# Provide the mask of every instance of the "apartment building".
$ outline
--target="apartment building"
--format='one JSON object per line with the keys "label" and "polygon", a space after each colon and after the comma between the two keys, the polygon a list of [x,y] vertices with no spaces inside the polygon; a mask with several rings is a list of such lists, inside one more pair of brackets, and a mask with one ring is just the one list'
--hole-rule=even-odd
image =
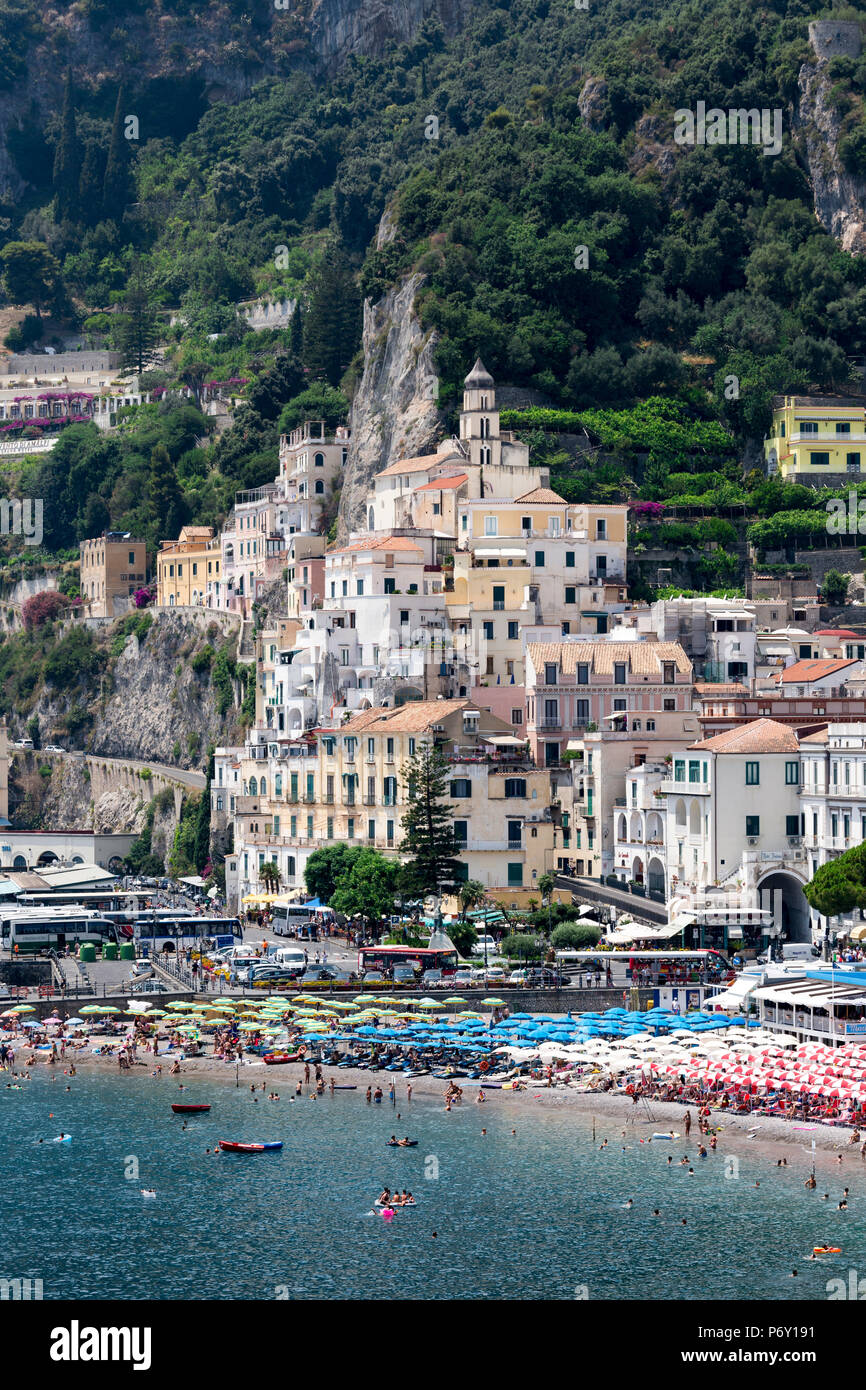
{"label": "apartment building", "polygon": [[638,625],[638,631],[654,633],[660,641],[677,641],[693,664],[696,678],[704,682],[749,682],[755,675],[756,649],[758,626],[756,605],[745,600],[705,597],[689,598],[680,597],[658,601],[651,606],[647,619]]}
{"label": "apartment building", "polygon": [[212,528],[187,526],[182,529],[178,540],[160,542],[160,548],[157,558],[157,606],[164,607],[188,606],[219,607],[218,588],[221,578],[221,553],[219,536],[215,538]]}
{"label": "apartment building", "polygon": [[286,535],[317,532],[323,513],[337,483],[342,479],[352,433],[348,427],[338,427],[330,432],[323,420],[308,420],[287,435],[280,437],[278,491],[281,503],[280,532]]}
{"label": "apartment building", "polygon": [[767,471],[771,476],[778,473],[784,480],[815,486],[834,486],[857,480],[866,461],[866,398],[838,396],[791,396],[773,397],[773,418],[770,435],[764,440],[764,455]]}
{"label": "apartment building", "polygon": [[590,641],[577,640],[528,644],[526,678],[526,729],[534,757],[548,766],[557,764],[573,739],[581,738],[589,729],[609,726],[628,728],[644,734],[657,733],[657,714],[691,709],[692,666],[678,643],[608,640],[601,638]]}
{"label": "apartment building", "polygon": [[146,542],[132,538],[130,534],[107,532],[103,536],[85,540],[80,543],[80,564],[79,579],[80,589],[90,617],[111,618],[125,613],[129,608],[132,595],[147,582]]}
{"label": "apartment building", "polygon": [[299,618],[309,610],[322,607],[325,591],[325,540],[323,536],[307,534],[294,534],[287,537],[287,553],[286,557],[288,596],[288,616],[294,618]]}
{"label": "apartment building", "polygon": [[[801,799],[803,838],[808,864],[808,877],[812,877],[820,866],[866,841],[866,717],[860,722],[844,723],[830,722],[823,728],[804,735],[800,742],[802,776]],[[861,920],[859,911],[826,921],[810,909],[813,927],[837,933],[842,932]]]}

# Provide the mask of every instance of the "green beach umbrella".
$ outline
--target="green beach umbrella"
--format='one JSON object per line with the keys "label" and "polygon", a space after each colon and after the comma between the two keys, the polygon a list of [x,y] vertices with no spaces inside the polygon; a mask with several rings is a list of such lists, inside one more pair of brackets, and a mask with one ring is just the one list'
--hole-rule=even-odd
{"label": "green beach umbrella", "polygon": [[481,1000],[482,1004],[494,1007],[499,1007],[504,1006],[505,1001],[499,998],[493,997]]}
{"label": "green beach umbrella", "polygon": [[80,1009],[80,1015],[91,1014],[97,1014],[101,1012],[100,1006],[91,1004],[84,1006]]}

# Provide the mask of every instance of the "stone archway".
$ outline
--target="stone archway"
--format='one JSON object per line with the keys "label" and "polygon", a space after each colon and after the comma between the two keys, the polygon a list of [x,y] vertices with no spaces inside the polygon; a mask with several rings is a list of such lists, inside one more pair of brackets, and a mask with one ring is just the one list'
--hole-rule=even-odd
{"label": "stone archway", "polygon": [[811,944],[812,940],[809,906],[802,890],[802,883],[792,872],[776,870],[769,873],[758,885],[760,907],[774,913],[773,927],[781,926],[781,940]]}

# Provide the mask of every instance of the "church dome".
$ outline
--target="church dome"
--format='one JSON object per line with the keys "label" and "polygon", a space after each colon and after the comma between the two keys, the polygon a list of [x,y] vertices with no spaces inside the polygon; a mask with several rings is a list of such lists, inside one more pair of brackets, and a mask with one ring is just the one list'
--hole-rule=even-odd
{"label": "church dome", "polygon": [[476,361],[469,375],[465,378],[464,385],[465,390],[489,389],[494,387],[494,379],[487,371],[479,357]]}

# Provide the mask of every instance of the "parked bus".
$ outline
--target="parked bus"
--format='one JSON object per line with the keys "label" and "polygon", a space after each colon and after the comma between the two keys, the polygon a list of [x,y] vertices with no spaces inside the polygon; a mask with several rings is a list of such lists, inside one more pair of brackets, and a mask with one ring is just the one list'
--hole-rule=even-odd
{"label": "parked bus", "polygon": [[30,954],[54,949],[59,952],[79,944],[92,943],[98,948],[109,942],[118,943],[117,925],[108,918],[89,910],[68,908],[8,908],[3,910],[0,919],[0,946],[13,954]]}
{"label": "parked bus", "polygon": [[164,915],[157,913],[147,913],[138,918],[133,925],[135,943],[139,951],[147,950],[149,954],[173,952],[208,941],[217,949],[236,946],[243,942],[243,933],[240,921],[236,918],[185,916],[179,913]]}
{"label": "parked bus", "polygon": [[632,950],[626,947],[618,950],[602,950],[558,951],[555,958],[567,969],[599,974],[603,979],[609,966],[615,986],[624,982],[656,986],[695,983],[719,983],[735,976],[731,960],[723,953],[714,949],[691,951],[669,950]]}
{"label": "parked bus", "polygon": [[445,975],[456,972],[458,961],[457,949],[430,949],[407,946],[384,945],[380,946],[360,947],[358,962],[360,973],[372,970],[390,974],[394,967],[400,965],[409,965],[422,972],[431,969],[441,969]]}
{"label": "parked bus", "polygon": [[332,908],[304,904],[274,902],[272,909],[272,921],[270,929],[277,936],[292,936],[302,939],[317,940],[319,927],[327,923],[334,924],[335,914]]}

